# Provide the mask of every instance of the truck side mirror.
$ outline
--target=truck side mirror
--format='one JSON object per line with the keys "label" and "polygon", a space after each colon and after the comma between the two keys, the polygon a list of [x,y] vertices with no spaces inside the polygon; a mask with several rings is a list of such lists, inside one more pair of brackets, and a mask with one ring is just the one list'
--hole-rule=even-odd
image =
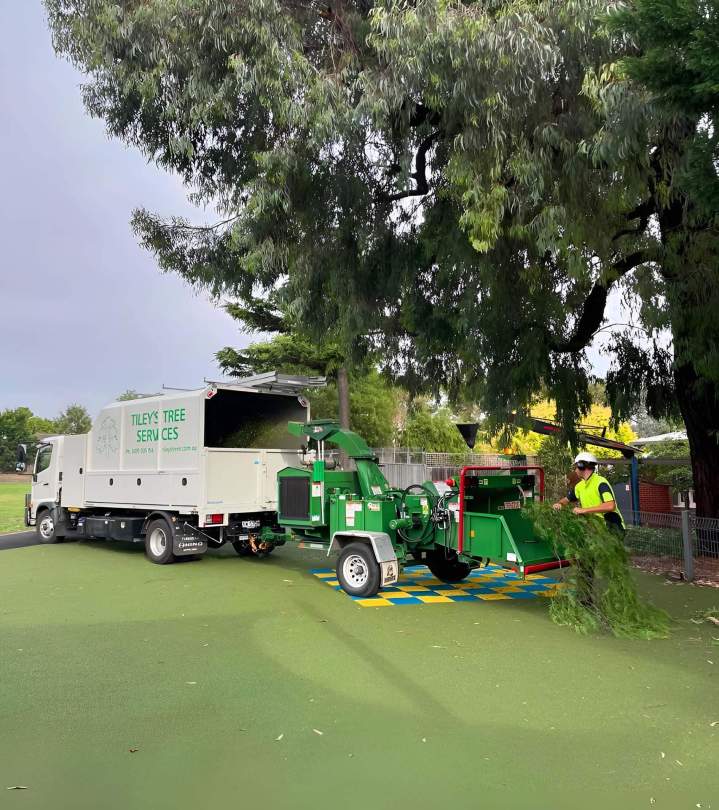
{"label": "truck side mirror", "polygon": [[15,468],[17,472],[24,472],[26,468],[27,452],[27,445],[23,444],[19,444],[17,447],[16,459],[16,463]]}

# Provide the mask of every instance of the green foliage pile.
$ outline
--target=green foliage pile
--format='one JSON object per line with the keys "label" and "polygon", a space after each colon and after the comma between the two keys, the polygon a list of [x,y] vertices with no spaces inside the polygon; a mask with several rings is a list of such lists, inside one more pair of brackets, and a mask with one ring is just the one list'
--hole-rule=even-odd
{"label": "green foliage pile", "polygon": [[527,508],[527,515],[533,523],[537,535],[553,544],[557,555],[573,560],[574,564],[567,572],[566,584],[551,601],[550,616],[555,623],[572,627],[581,634],[605,630],[618,637],[648,639],[668,636],[669,618],[665,612],[643,601],[638,594],[629,569],[628,556],[620,537],[608,529],[604,520],[599,516],[576,516],[567,510],[554,510],[547,504],[535,504]]}

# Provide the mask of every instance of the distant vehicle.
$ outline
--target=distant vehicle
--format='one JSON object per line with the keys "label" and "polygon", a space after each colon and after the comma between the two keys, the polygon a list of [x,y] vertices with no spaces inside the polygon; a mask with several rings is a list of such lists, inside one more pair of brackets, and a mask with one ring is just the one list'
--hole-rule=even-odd
{"label": "distant vehicle", "polygon": [[[280,469],[297,463],[302,455],[301,439],[287,433],[287,422],[309,420],[309,404],[298,391],[325,383],[322,378],[304,378],[270,374],[231,384],[208,384],[199,389],[112,403],[103,409],[89,434],[48,437],[39,444],[35,458],[31,493],[26,496],[25,525],[35,527],[42,543],[53,543],[65,538],[90,538],[144,542],[147,558],[158,564],[170,563],[179,557],[203,554],[208,549],[230,541],[240,555],[269,553],[258,540],[262,527],[277,524],[276,476]],[[26,464],[27,447],[18,448],[17,468]]]}

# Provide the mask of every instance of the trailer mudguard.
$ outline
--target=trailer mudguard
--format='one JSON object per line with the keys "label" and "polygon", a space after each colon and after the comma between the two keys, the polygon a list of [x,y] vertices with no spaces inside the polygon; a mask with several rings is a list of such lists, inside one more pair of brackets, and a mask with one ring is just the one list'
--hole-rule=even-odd
{"label": "trailer mudguard", "polygon": [[333,550],[339,550],[352,542],[363,542],[371,546],[374,556],[380,567],[381,575],[381,587],[396,583],[399,575],[399,566],[396,554],[388,533],[357,530],[336,532],[333,536],[327,553],[328,557]]}

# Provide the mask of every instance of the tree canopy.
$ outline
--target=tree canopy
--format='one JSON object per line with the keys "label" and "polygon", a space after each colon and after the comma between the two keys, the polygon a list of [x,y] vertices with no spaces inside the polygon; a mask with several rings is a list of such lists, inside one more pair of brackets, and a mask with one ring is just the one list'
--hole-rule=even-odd
{"label": "tree canopy", "polygon": [[71,404],[61,413],[55,421],[55,429],[57,433],[65,435],[78,434],[83,434],[89,432],[92,426],[92,421],[87,410],[84,406],[77,404]]}
{"label": "tree canopy", "polygon": [[[219,296],[230,296],[248,308],[278,291],[310,339],[336,342],[351,360],[376,356],[385,372],[413,390],[447,390],[452,397],[478,398],[496,426],[513,410],[528,410],[543,391],[551,395],[568,437],[591,404],[591,373],[586,350],[604,323],[608,296],[616,289],[636,301],[636,324],[616,336],[607,390],[617,420],[629,418],[643,392],[652,417],[681,411],[689,433],[701,512],[719,515],[717,419],[719,269],[714,212],[695,204],[680,175],[702,120],[696,107],[668,108],[653,89],[630,77],[624,60],[636,55],[635,30],[607,26],[619,4],[594,0],[485,0],[481,2],[350,0],[318,4],[311,0],[248,0],[239,7],[229,0],[144,0],[46,0],[55,46],[86,72],[85,101],[91,113],[104,119],[109,131],[183,177],[197,201],[219,207],[223,220],[212,228],[139,210],[132,221],[143,243],[155,252],[162,267]],[[661,336],[669,330],[674,351]],[[704,169],[717,173],[704,154]]]}

